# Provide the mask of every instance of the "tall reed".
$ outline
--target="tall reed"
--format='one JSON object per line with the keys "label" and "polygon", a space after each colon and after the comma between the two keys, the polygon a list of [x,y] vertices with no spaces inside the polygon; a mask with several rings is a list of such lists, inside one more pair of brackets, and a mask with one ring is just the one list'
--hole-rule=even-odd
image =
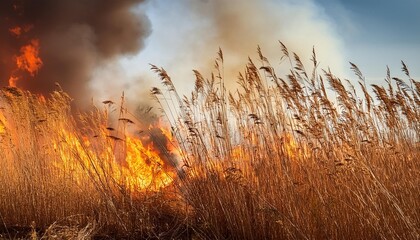
{"label": "tall reed", "polygon": [[290,71],[281,78],[258,46],[259,60],[249,60],[245,70],[237,79],[240,88],[227,90],[223,73],[223,52],[219,50],[213,74],[206,79],[199,71],[193,70],[196,80],[194,89],[189,97],[178,94],[174,83],[165,70],[152,65],[152,70],[158,74],[164,86],[164,90],[154,88],[152,93],[165,111],[172,125],[172,129],[184,153],[183,163],[187,177],[183,178],[181,190],[185,199],[193,210],[192,227],[200,238],[207,239],[359,239],[394,238],[415,239],[419,238],[420,208],[418,199],[420,182],[419,171],[420,84],[410,76],[407,66],[402,62],[402,69],[407,77],[407,81],[392,77],[388,68],[385,87],[372,84],[371,89],[356,64],[350,63],[357,79],[352,81],[340,79],[328,70],[318,69],[318,61],[313,49],[311,72],[307,71],[298,55],[289,51],[283,43],[278,42],[283,56],[290,64]]}

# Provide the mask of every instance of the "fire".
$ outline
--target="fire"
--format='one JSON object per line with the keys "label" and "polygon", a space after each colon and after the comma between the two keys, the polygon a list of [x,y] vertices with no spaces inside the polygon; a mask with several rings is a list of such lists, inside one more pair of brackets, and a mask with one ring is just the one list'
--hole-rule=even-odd
{"label": "fire", "polygon": [[[43,169],[56,179],[83,189],[86,184],[96,184],[97,189],[119,192],[123,191],[132,196],[137,196],[144,191],[158,191],[173,184],[176,174],[176,170],[173,166],[180,156],[177,152],[177,148],[167,134],[171,134],[162,123],[157,122],[141,134],[124,125],[125,131],[120,131],[110,128],[109,124],[115,120],[104,111],[82,114],[76,117],[69,110],[70,99],[64,92],[55,92],[49,98],[22,91],[17,88],[6,88],[0,91],[0,155],[5,155],[7,163],[13,164],[26,149],[29,154],[39,154]],[[135,128],[139,126],[118,120],[120,125],[125,124]]]}
{"label": "fire", "polygon": [[16,84],[19,79],[18,77],[12,76],[9,78],[9,86],[14,87],[16,87]]}
{"label": "fire", "polygon": [[28,45],[22,47],[20,51],[21,51],[21,55],[16,57],[16,62],[19,69],[25,70],[31,74],[31,76],[35,76],[34,75],[40,68],[43,64],[42,60],[38,57],[39,53],[39,40],[36,39],[31,41]]}
{"label": "fire", "polygon": [[[124,139],[107,139],[108,144],[103,142],[104,138],[107,138],[106,131],[102,133],[100,144],[105,145],[95,149],[95,140],[84,137],[80,138],[73,133],[65,130],[61,130],[61,134],[64,141],[54,143],[54,149],[59,152],[60,158],[62,162],[57,163],[55,167],[66,169],[70,169],[74,175],[73,177],[78,184],[83,184],[83,177],[87,172],[99,182],[103,179],[112,179],[119,187],[123,187],[133,193],[145,190],[158,190],[167,186],[173,182],[174,172],[168,169],[159,152],[152,146],[154,144],[144,145],[140,139],[132,136],[128,136]],[[119,162],[117,157],[119,153],[110,141],[123,141],[124,147],[124,162]]]}
{"label": "fire", "polygon": [[22,33],[22,28],[18,26],[12,28],[11,29],[10,27],[9,32],[16,37],[19,37]]}
{"label": "fire", "polygon": [[[21,71],[29,73],[30,76],[34,77],[35,75],[42,66],[43,62],[39,55],[40,46],[39,39],[32,39],[29,43],[21,47],[19,54],[14,55],[13,59],[16,65],[16,69],[12,70],[12,72],[9,78],[9,86],[16,87],[17,83],[20,78],[19,73]],[[9,33],[13,36],[18,39],[25,33],[29,32],[33,27],[33,25],[26,25],[22,27],[20,26],[16,26],[9,29]]]}
{"label": "fire", "polygon": [[128,166],[124,170],[128,171],[127,177],[128,175],[131,178],[127,181],[131,191],[138,189],[142,189],[150,187],[157,189],[164,187],[170,184],[173,180],[173,176],[164,171],[164,166],[165,164],[157,152],[150,146],[144,146],[140,140],[131,137],[127,137],[126,142],[127,152],[126,161]]}
{"label": "fire", "polygon": [[20,26],[16,26],[9,29],[10,34],[11,34],[15,37],[17,38],[21,36],[23,32],[24,33],[28,32],[35,26],[31,25],[26,25],[22,27]]}

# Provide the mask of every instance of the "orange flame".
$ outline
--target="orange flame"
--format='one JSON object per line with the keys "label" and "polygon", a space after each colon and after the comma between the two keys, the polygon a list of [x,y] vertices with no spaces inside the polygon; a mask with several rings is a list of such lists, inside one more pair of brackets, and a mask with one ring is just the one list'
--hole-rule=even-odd
{"label": "orange flame", "polygon": [[[84,137],[81,139],[74,134],[63,129],[61,134],[66,144],[54,143],[54,147],[59,153],[62,162],[56,165],[57,168],[71,169],[74,178],[78,184],[83,184],[83,177],[87,170],[94,172],[90,175],[98,179],[111,179],[120,186],[123,186],[132,193],[140,192],[144,190],[158,190],[170,185],[173,181],[175,173],[166,166],[159,153],[152,144],[145,146],[140,139],[129,136],[123,140],[125,145],[124,151],[124,163],[118,162],[116,150],[111,144],[101,150],[95,149],[94,144],[88,138]],[[80,169],[76,166],[83,166],[83,170]],[[105,130],[104,132],[102,137],[106,136]],[[77,159],[78,163],[73,161]]]}
{"label": "orange flame", "polygon": [[[22,53],[18,56],[15,56],[17,68],[19,68],[16,70],[22,70],[26,71],[32,76],[34,76],[42,66],[44,64],[39,56],[39,48],[40,48],[38,39],[34,39],[28,44],[24,46],[20,49],[20,53]],[[9,85],[16,88],[16,84],[19,79],[19,77],[12,75],[9,79]],[[20,28],[17,28],[14,30],[19,31]]]}
{"label": "orange flame", "polygon": [[144,189],[150,187],[157,189],[164,187],[170,184],[173,180],[173,176],[169,173],[164,170],[164,166],[165,164],[157,152],[150,146],[143,146],[140,140],[131,137],[127,137],[126,142],[127,152],[126,161],[128,166],[123,170],[128,171],[127,175],[131,178],[127,180],[131,191],[135,191],[137,189]]}
{"label": "orange flame", "polygon": [[16,61],[18,68],[24,70],[28,71],[33,77],[35,73],[36,73],[43,64],[42,60],[38,57],[39,53],[39,40],[36,39],[31,41],[28,45],[22,47],[20,51],[21,51],[21,55],[17,57],[16,56]]}
{"label": "orange flame", "polygon": [[16,84],[19,79],[18,77],[12,76],[9,78],[9,86],[14,87],[16,87]]}

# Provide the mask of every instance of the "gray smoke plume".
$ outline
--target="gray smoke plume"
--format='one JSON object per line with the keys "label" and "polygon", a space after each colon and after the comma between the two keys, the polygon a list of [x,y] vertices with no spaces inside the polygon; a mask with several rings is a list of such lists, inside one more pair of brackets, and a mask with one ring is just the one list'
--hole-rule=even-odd
{"label": "gray smoke plume", "polygon": [[[315,47],[320,65],[320,69],[330,67],[335,74],[342,75],[347,68],[342,37],[338,33],[333,19],[328,16],[322,6],[314,0],[198,0],[183,0],[175,1],[155,0],[149,4],[150,9],[147,14],[160,16],[158,20],[152,19],[154,31],[148,40],[148,45],[141,54],[147,57],[147,62],[162,66],[171,76],[179,90],[186,94],[192,89],[194,77],[191,69],[198,69],[207,79],[210,75],[219,46],[224,52],[224,68],[225,82],[228,87],[235,90],[238,73],[243,72],[249,56],[258,64],[257,46],[260,45],[264,54],[275,68],[285,67],[280,73],[287,73],[289,68],[287,61],[281,61],[282,52],[278,39],[289,48],[289,52],[296,52],[310,72],[312,48]],[[150,79],[157,79],[151,74]]]}
{"label": "gray smoke plume", "polygon": [[[132,9],[146,0],[0,0],[0,87],[7,86],[12,73],[20,78],[16,85],[24,89],[40,93],[47,93],[55,88],[55,82],[59,83],[64,90],[70,94],[73,98],[85,101],[93,96],[88,87],[88,83],[95,69],[104,64],[109,64],[122,55],[133,55],[143,48],[145,39],[151,32],[150,22],[145,14]],[[41,68],[33,76],[24,70],[16,71],[16,58],[21,52],[21,47],[28,44],[35,38],[39,41],[39,56],[43,63]]]}

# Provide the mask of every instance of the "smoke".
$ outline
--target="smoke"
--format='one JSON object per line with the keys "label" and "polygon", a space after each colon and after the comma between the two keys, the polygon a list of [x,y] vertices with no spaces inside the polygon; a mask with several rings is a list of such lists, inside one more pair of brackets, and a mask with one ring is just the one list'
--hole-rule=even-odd
{"label": "smoke", "polygon": [[[74,98],[85,104],[92,97],[102,100],[109,99],[117,100],[123,90],[129,102],[151,104],[147,91],[153,86],[159,86],[158,78],[150,70],[149,63],[164,67],[169,73],[182,94],[186,94],[192,89],[194,78],[191,70],[196,69],[209,76],[219,46],[223,50],[225,58],[224,72],[227,86],[234,89],[238,72],[243,71],[249,55],[252,59],[257,59],[256,49],[259,44],[263,52],[275,67],[280,65],[281,50],[277,40],[284,42],[289,49],[297,53],[309,69],[312,47],[315,47],[322,68],[331,67],[332,71],[338,75],[346,72],[342,42],[333,22],[315,0],[265,0],[261,1],[249,0],[186,0],[174,1],[158,0],[152,1],[135,0],[1,0],[0,8],[0,86],[6,86],[16,63],[12,60],[20,53],[22,46],[29,44],[34,39],[39,40],[39,56],[43,64],[33,76],[24,71],[20,71],[17,86],[35,92],[46,93],[54,89],[56,81]],[[22,29],[19,37],[11,31],[18,26]],[[143,8],[134,8],[139,4]],[[282,66],[287,66],[287,62],[283,62]]]}
{"label": "smoke", "polygon": [[[150,22],[143,12],[134,12],[133,8],[145,0],[43,0],[1,0],[0,5],[0,86],[8,86],[11,74],[16,74],[20,78],[17,82],[18,87],[40,93],[47,93],[56,88],[54,82],[59,83],[63,89],[76,99],[82,102],[94,96],[89,82],[96,71],[105,65],[112,65],[119,57],[127,55],[136,55],[144,46],[144,41],[151,31]],[[30,43],[34,39],[39,40],[39,57],[42,61],[42,65],[33,76],[22,70],[16,71],[16,64],[14,60],[22,51],[22,47]],[[108,85],[110,83],[105,81],[96,84]]]}
{"label": "smoke", "polygon": [[[150,38],[150,44],[141,54],[152,63],[165,68],[177,85],[185,93],[192,89],[194,76],[191,70],[196,69],[202,72],[205,76],[209,76],[219,46],[223,50],[225,62],[224,70],[227,86],[234,87],[239,72],[243,70],[249,56],[257,62],[257,46],[259,45],[274,67],[280,66],[281,49],[278,40],[283,41],[290,51],[297,52],[309,70],[311,66],[309,60],[314,46],[322,68],[331,67],[332,71],[338,75],[345,72],[346,59],[342,50],[342,43],[332,20],[327,17],[322,7],[311,0],[266,0],[262,1],[246,0],[232,0],[228,1],[220,0],[184,0],[168,3],[162,0],[158,1],[149,4],[149,13],[158,17],[151,17],[154,31]],[[288,67],[288,62],[283,62],[282,65]]]}

